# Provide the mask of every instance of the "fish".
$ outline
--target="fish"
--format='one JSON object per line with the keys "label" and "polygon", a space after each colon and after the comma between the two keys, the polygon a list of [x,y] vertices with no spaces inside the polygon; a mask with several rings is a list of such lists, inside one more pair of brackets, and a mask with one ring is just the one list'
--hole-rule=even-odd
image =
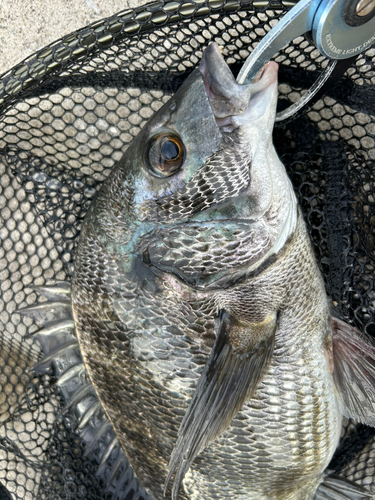
{"label": "fish", "polygon": [[[47,361],[65,350],[79,350],[82,360],[63,372],[61,386],[83,369],[89,380],[72,400],[81,401],[93,388],[103,412],[100,428],[110,423],[114,433],[102,455],[102,465],[116,445],[127,458],[146,496],[153,499],[320,500],[371,498],[371,493],[361,486],[330,473],[328,465],[338,445],[344,416],[375,427],[375,350],[368,338],[333,314],[293,187],[271,141],[278,96],[277,83],[278,64],[271,61],[251,84],[238,85],[215,43],[206,48],[199,68],[190,75],[173,97],[148,121],[104,183],[88,211],[76,251],[70,299],[74,324],[74,339],[71,330]],[[89,404],[83,426],[99,409]]]}

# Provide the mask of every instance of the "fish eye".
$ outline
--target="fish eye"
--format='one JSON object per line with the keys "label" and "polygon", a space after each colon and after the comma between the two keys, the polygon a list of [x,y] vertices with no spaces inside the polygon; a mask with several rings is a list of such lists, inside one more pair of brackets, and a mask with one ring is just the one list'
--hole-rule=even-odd
{"label": "fish eye", "polygon": [[181,139],[177,136],[170,133],[164,133],[152,138],[147,148],[146,159],[149,166],[153,174],[159,177],[169,177],[178,171],[181,167],[185,159],[185,149]]}

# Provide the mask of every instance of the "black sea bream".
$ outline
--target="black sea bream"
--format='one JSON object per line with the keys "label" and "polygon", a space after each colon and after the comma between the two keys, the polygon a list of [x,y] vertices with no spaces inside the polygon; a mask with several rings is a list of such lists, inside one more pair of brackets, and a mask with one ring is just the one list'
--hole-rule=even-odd
{"label": "black sea bream", "polygon": [[199,69],[192,73],[173,98],[150,119],[105,182],[89,210],[80,237],[71,292],[76,331],[86,367],[100,401],[139,480],[155,499],[194,499],[271,500],[354,499],[371,497],[361,488],[324,472],[337,446],[343,414],[374,426],[374,398],[375,351],[356,331],[338,319],[332,319],[329,302],[290,180],[272,145],[272,135],[277,97],[277,63],[270,62],[254,84],[237,85],[216,44],[211,44],[205,52]]}

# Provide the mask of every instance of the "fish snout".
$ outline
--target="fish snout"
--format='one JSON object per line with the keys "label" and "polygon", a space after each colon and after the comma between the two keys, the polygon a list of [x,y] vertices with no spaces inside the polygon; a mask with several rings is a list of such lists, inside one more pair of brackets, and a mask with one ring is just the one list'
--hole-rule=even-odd
{"label": "fish snout", "polygon": [[219,47],[215,42],[208,46],[203,55],[199,70],[202,75],[207,95],[218,126],[225,132],[230,132],[239,127],[252,124],[262,118],[269,122],[272,131],[277,99],[277,86],[278,64],[273,61],[264,66],[252,83],[244,85],[237,83],[229,67],[224,60]]}

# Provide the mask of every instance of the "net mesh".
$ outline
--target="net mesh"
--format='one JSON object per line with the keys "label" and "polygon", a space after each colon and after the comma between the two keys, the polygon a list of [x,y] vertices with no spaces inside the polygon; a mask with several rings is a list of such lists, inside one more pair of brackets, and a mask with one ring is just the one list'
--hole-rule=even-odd
{"label": "net mesh", "polygon": [[[32,319],[19,315],[17,311],[40,300],[32,287],[72,278],[74,253],[81,225],[91,201],[105,178],[149,117],[170,97],[190,72],[198,65],[204,49],[212,40],[223,46],[223,55],[235,74],[254,47],[291,5],[273,1],[199,0],[192,2],[158,2],[105,19],[70,35],[38,52],[4,75],[0,81],[0,329],[0,499],[115,499],[103,477],[96,476],[98,458],[93,454],[85,458],[74,415],[58,416],[64,402],[51,373],[36,376],[27,371],[41,356],[39,344],[30,336],[37,328]],[[358,58],[339,84],[302,116],[275,129],[275,145],[291,177],[309,228],[315,252],[334,306],[343,318],[371,336],[375,336],[374,249],[375,245],[374,174],[375,150],[375,49],[370,48]],[[275,57],[280,64],[280,108],[295,102],[314,81],[327,62],[306,37],[299,37]],[[367,428],[355,426],[355,431],[348,432],[332,467],[367,485],[373,486],[373,473],[369,461],[374,454],[373,432]],[[125,498],[132,499],[132,489]]]}

